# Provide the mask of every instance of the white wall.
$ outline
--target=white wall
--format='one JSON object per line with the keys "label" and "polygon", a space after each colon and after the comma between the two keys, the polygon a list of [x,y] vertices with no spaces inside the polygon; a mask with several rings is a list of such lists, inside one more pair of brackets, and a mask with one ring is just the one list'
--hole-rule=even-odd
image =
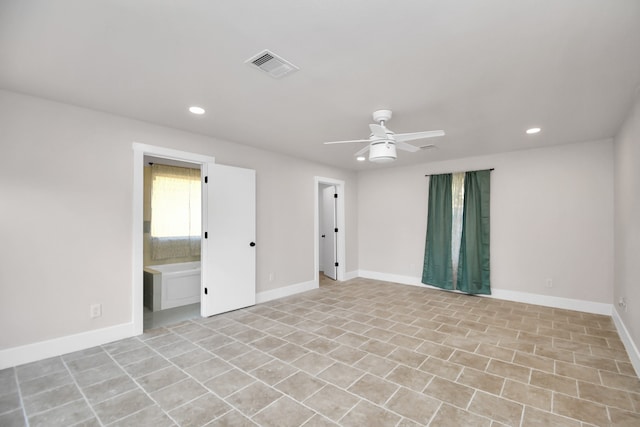
{"label": "white wall", "polygon": [[[214,156],[219,163],[257,169],[257,290],[261,292],[314,280],[314,175],[345,181],[346,201],[347,271],[369,271],[420,280],[424,247],[428,182],[424,174],[496,167],[492,174],[492,288],[611,304],[614,299],[613,285],[613,143],[607,140],[398,168],[380,169],[356,174],[225,141],[0,90],[0,242],[0,350],[131,322],[132,202],[133,141]],[[626,296],[630,311],[620,315],[639,343],[638,236],[639,109],[637,105],[616,141],[616,262],[615,297]],[[103,303],[103,317],[89,320],[89,304]],[[554,288],[545,288],[546,278],[553,278]],[[269,272],[276,273],[274,282],[268,282]]]}
{"label": "white wall", "polygon": [[[491,285],[493,290],[512,291],[608,304],[612,303],[613,263],[613,145],[611,141],[598,141],[507,153],[399,168],[385,169],[360,173],[358,190],[359,268],[367,274],[382,273],[379,277],[397,278],[409,282],[420,283],[424,251],[426,225],[428,186],[427,174],[495,168],[491,176]],[[545,281],[550,278],[554,286],[547,289]]]}
{"label": "white wall", "polygon": [[[131,322],[132,270],[133,156],[132,141],[213,156],[218,163],[255,169],[257,178],[257,292],[313,281],[314,277],[314,176],[321,176],[345,181],[347,272],[357,270],[356,174],[229,142],[89,110],[0,90],[0,261],[0,350],[127,323]],[[104,306],[102,318],[89,319],[89,304],[100,303]],[[275,272],[275,281],[268,282],[269,272]]]}
{"label": "white wall", "polygon": [[[636,370],[640,375],[640,354],[638,350],[640,346],[640,97],[637,96],[635,105],[615,139],[615,266],[614,305],[618,315],[624,324],[635,347],[635,357]],[[620,297],[626,298],[627,306],[627,311],[617,305]]]}

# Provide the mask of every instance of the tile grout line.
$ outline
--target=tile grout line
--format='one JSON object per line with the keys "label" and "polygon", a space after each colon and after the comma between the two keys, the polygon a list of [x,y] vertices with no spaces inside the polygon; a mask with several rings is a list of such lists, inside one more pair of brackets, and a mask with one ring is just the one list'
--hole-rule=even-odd
{"label": "tile grout line", "polygon": [[[283,360],[271,355],[271,354],[254,347],[254,349],[261,352],[266,355],[273,358],[273,359],[249,371],[244,372],[253,377],[260,382],[282,394],[280,397],[250,417],[251,419],[271,406],[284,397],[291,399],[293,397],[275,387],[276,385],[281,383],[294,376],[299,372],[310,375],[307,371],[292,364],[294,362],[311,353],[319,355],[324,357],[328,357],[328,355],[321,354],[313,350],[304,347],[304,344],[300,345],[287,340],[286,336],[279,338],[288,343],[304,348],[309,351],[309,352],[294,359],[295,360],[289,361]],[[273,360],[277,360],[282,363],[294,369],[293,373],[282,379],[273,385],[268,384],[256,377],[251,372],[272,362]],[[305,420],[305,424],[307,422],[316,415],[329,419],[323,414],[308,406],[305,402],[306,401],[315,395],[329,384],[336,386],[332,383],[320,378],[319,379],[326,383],[325,384],[302,401],[293,398],[296,403],[312,411],[314,415]],[[335,362],[311,377],[318,378],[318,374],[323,372],[335,364]],[[319,336],[312,331],[303,330],[298,328],[298,331],[302,331],[308,333]],[[295,325],[291,325],[281,322],[276,319],[275,322],[278,322],[286,326],[295,327]],[[250,344],[263,338],[260,338],[245,344],[250,346]],[[273,351],[287,344],[283,344],[271,350]],[[345,415],[359,403],[358,401],[354,406],[347,411]],[[314,338],[306,343],[305,344],[313,341],[318,338]],[[334,361],[339,362],[336,359],[330,358]],[[364,376],[365,372],[361,375]],[[233,336],[229,337],[233,339]],[[238,390],[235,393],[242,390]],[[273,336],[275,335],[267,334]],[[243,323],[237,322],[241,324]],[[240,355],[236,357],[242,356]]]}
{"label": "tile grout line", "polygon": [[26,413],[26,409],[24,403],[24,399],[20,382],[18,378],[18,375],[16,367],[12,367],[13,371],[15,382],[16,380],[16,385],[18,393],[19,401],[21,406],[21,410],[25,424],[26,427],[30,427],[30,423]]}
{"label": "tile grout line", "polygon": [[[210,393],[231,407],[231,409],[236,411],[242,414],[243,412],[233,405],[226,401],[226,399],[207,387],[204,383],[194,377],[188,372],[160,353],[154,348],[147,345],[149,348],[172,365],[184,373],[187,377],[191,379],[201,386]],[[221,358],[204,347],[200,344],[198,342],[208,338],[204,338],[195,342],[192,341],[179,333],[169,330],[168,334],[173,334],[182,338],[183,338],[200,349],[212,356],[212,358],[195,364],[188,367],[188,369],[213,359],[218,359],[226,363],[231,362]],[[205,394],[202,394],[170,410],[172,411],[188,404],[202,397]],[[232,366],[233,367],[209,379],[210,380],[215,378],[237,368]],[[210,330],[215,333],[218,333],[214,330],[195,322],[191,322],[193,323]],[[250,386],[251,384],[248,385],[236,390],[233,394]],[[158,405],[162,411],[166,413],[173,421],[175,421],[163,408]],[[159,391],[177,383],[174,383],[155,391]],[[224,415],[219,416],[213,419],[217,419]],[[157,370],[146,375],[159,371]],[[226,414],[230,411],[228,411],[223,414]],[[142,390],[148,394],[144,389]],[[166,325],[170,327],[172,325]],[[240,357],[241,355],[235,356]],[[245,372],[244,369],[241,371]],[[262,350],[256,349],[258,351]],[[186,352],[181,354],[186,354]],[[182,380],[177,382],[184,381]]]}
{"label": "tile grout line", "polygon": [[[282,340],[286,343],[300,347],[308,352],[304,354],[314,353],[324,358],[325,357],[331,361],[330,365],[311,376],[319,380],[322,380],[325,384],[310,396],[307,399],[314,395],[324,388],[329,384],[352,395],[359,400],[339,419],[342,419],[354,409],[360,401],[368,402],[381,409],[400,416],[399,424],[404,419],[410,419],[382,406],[390,401],[402,387],[414,392],[414,390],[387,378],[397,367],[402,366],[408,369],[415,369],[411,365],[405,364],[409,361],[401,361],[400,357],[390,358],[389,356],[401,349],[419,354],[425,358],[423,363],[427,363],[431,358],[445,361],[461,368],[457,374],[454,382],[458,384],[460,379],[463,374],[465,366],[451,361],[452,356],[456,350],[467,351],[456,346],[454,341],[448,342],[447,341],[439,342],[428,339],[416,337],[415,335],[419,335],[423,327],[417,326],[420,319],[426,319],[425,321],[430,322],[439,315],[451,315],[455,316],[460,315],[456,312],[463,304],[472,309],[483,309],[477,304],[472,305],[461,302],[458,298],[454,301],[445,304],[446,298],[437,298],[437,305],[433,308],[438,309],[430,313],[428,317],[417,317],[410,325],[399,320],[403,319],[397,313],[393,315],[385,317],[379,317],[380,321],[389,322],[386,324],[375,322],[376,316],[380,315],[385,316],[384,309],[381,305],[384,297],[388,292],[384,293],[380,291],[375,290],[371,297],[363,297],[357,292],[343,292],[337,295],[333,294],[325,295],[322,299],[327,301],[318,302],[322,305],[322,310],[316,310],[311,306],[313,301],[311,297],[293,300],[292,303],[293,311],[287,312],[286,305],[288,302],[261,307],[260,312],[249,312],[242,316],[228,317],[225,324],[228,326],[236,324],[246,326],[265,335],[261,338],[272,337]],[[541,339],[538,343],[532,343],[533,334],[526,331],[517,329],[518,323],[508,320],[509,313],[515,313],[512,315],[517,316],[516,311],[522,311],[521,307],[510,308],[506,316],[489,318],[487,321],[493,320],[497,322],[487,323],[491,328],[498,328],[495,330],[487,329],[481,332],[475,333],[475,329],[468,328],[464,325],[458,327],[467,329],[466,336],[473,332],[473,336],[467,336],[468,339],[477,340],[483,335],[492,336],[494,333],[496,339],[492,339],[479,342],[474,351],[469,353],[480,356],[487,357],[489,361],[483,372],[488,374],[489,367],[493,360],[500,360],[490,356],[476,353],[482,344],[495,345],[496,347],[512,351],[511,360],[504,362],[529,368],[529,376],[525,383],[517,379],[512,381],[532,387],[538,387],[551,392],[550,411],[545,411],[555,416],[559,416],[569,420],[575,420],[584,426],[585,423],[574,418],[564,416],[553,412],[556,394],[558,396],[565,395],[571,398],[584,400],[585,402],[597,403],[605,408],[608,419],[611,419],[612,409],[623,409],[616,406],[606,405],[586,399],[580,398],[579,382],[582,381],[577,378],[557,374],[561,359],[546,356],[553,356],[553,353],[538,353],[538,348],[546,346]],[[181,333],[168,328],[167,333],[172,333],[205,352],[213,358],[219,359],[232,366],[232,367],[207,380],[207,382],[226,373],[231,369],[238,369],[239,371],[264,384],[270,389],[278,391],[281,395],[269,404],[251,416],[250,419],[280,401],[285,396],[292,398],[285,393],[281,393],[275,386],[298,372],[302,372],[308,374],[308,372],[291,364],[305,355],[300,356],[290,361],[285,361],[270,353],[287,344],[285,344],[275,347],[267,352],[256,347],[249,345],[257,340],[250,341],[246,343],[237,339],[229,333],[224,333],[198,322],[191,323],[206,328],[214,333],[222,335],[231,339],[232,343],[227,344],[239,343],[249,348],[246,352],[240,354],[230,359],[226,356],[218,356],[218,354],[206,349],[189,338],[186,337]],[[372,340],[376,340],[394,346],[394,350],[390,353],[384,356],[380,356],[369,352],[368,355],[380,358],[393,364],[394,368],[389,371],[385,374],[377,374],[372,372],[368,369],[363,369],[364,372],[349,384],[344,387],[318,377],[336,363],[340,363],[355,369],[359,369],[354,366],[366,356],[366,354],[355,362],[346,363],[334,357],[331,353],[342,346],[351,349],[362,351],[359,347]],[[564,358],[565,352],[570,353],[573,361],[572,365],[576,365],[576,368],[584,367],[589,365],[581,365],[576,363],[578,354],[583,354],[590,357],[604,358],[603,354],[612,354],[611,358],[615,361],[615,371],[604,370],[595,368],[598,374],[599,383],[586,382],[602,387],[610,388],[603,383],[603,372],[626,376],[633,379],[633,376],[622,374],[620,366],[623,362],[615,347],[602,347],[598,346],[598,350],[594,351],[594,344],[575,345],[576,350],[571,350],[564,344],[564,340],[553,336],[540,335],[540,337],[548,338],[552,341],[548,345],[549,349],[558,351],[558,355]],[[347,390],[363,378],[366,374],[370,374],[375,377],[394,385],[398,387],[390,397],[381,405],[376,404],[361,396]],[[281,336],[269,331],[269,329],[281,325],[291,328],[295,331],[307,333],[315,336],[315,339],[321,338],[340,343],[338,347],[327,353],[320,353],[304,346],[288,340],[283,337],[287,335]],[[577,392],[577,396],[569,395],[555,391],[551,389],[531,384],[534,371],[539,371],[547,375],[553,375],[573,381],[575,384]],[[395,337],[402,337],[408,336],[452,350],[447,359],[441,359],[421,352],[416,349],[406,348],[390,342]],[[273,385],[268,384],[256,377],[254,371],[276,360],[295,371],[288,376],[281,379]],[[231,360],[241,356],[250,351],[255,351],[266,356],[269,360],[258,366],[250,369],[250,371],[235,365]],[[551,361],[552,363],[552,372],[543,371],[521,363],[514,363],[518,354],[522,351],[517,348],[522,349],[524,355],[529,355]],[[551,311],[545,312],[536,312],[532,309],[530,313],[536,316],[527,316],[530,318],[537,318],[546,320],[544,328],[553,327],[553,324],[549,326],[547,322],[560,322],[573,325],[572,320],[575,317],[569,316],[563,316],[561,312],[555,313]],[[184,369],[180,367],[161,352],[163,348],[172,345],[170,344],[156,348],[149,345],[141,341],[145,346],[150,348],[154,352],[162,359],[174,366],[186,375],[186,378],[190,378],[214,396],[219,397],[219,395],[203,385],[204,383],[197,380],[185,371],[190,367]],[[504,400],[518,404],[523,408],[521,416],[520,425],[524,420],[525,409],[532,406],[525,403],[515,401],[506,398],[502,396],[505,390],[507,380],[511,380],[510,377],[499,375],[497,376],[502,379],[502,384],[500,390],[497,395],[487,392],[488,394]],[[335,339],[347,333],[354,334],[369,339],[357,347],[337,341]],[[343,330],[345,333],[333,338],[329,338],[316,332],[325,327],[333,327]],[[377,339],[363,334],[370,333],[378,327],[382,331],[387,331],[390,335],[385,339]],[[413,335],[408,335],[403,332],[412,331],[407,329],[401,332],[389,328],[399,328],[400,324],[418,328],[414,330]],[[244,415],[242,411],[227,402],[225,398],[221,398],[231,409],[213,419],[218,419],[235,410]],[[422,390],[424,392],[433,381],[435,377],[442,378],[439,374],[433,374],[427,371],[420,371],[431,377]],[[429,424],[443,407],[445,403],[451,404],[447,401],[435,398],[440,402],[430,419]],[[255,325],[260,322],[260,318],[267,319],[269,323],[273,322],[273,325],[265,328],[257,328]],[[467,411],[471,404],[480,390],[475,387],[471,387],[474,391],[465,409]],[[507,336],[506,330],[502,338],[500,328],[511,331],[518,331],[516,337]],[[357,328],[354,330],[342,327],[353,322],[354,325],[361,324],[366,329]],[[628,396],[632,393],[627,388],[610,387],[612,390],[623,392]],[[307,422],[316,415],[325,419],[329,419],[315,410],[311,409],[313,415],[304,422]],[[311,316],[307,317],[298,314],[298,310],[308,310],[311,309]],[[368,304],[371,308],[356,310],[351,310],[357,303],[366,307]],[[531,345],[531,351],[526,347],[522,347],[517,344],[518,338],[526,338],[519,343],[527,345]],[[363,323],[357,320],[359,315],[371,317]],[[136,380],[132,381],[150,398],[150,394],[145,391]],[[280,313],[277,318],[272,318],[268,315],[271,311]],[[300,321],[286,323],[279,320],[285,318],[293,320],[298,319]],[[594,322],[582,314],[580,314],[582,320],[586,323],[587,321]],[[302,405],[303,407],[308,408],[304,403],[293,398],[293,401]],[[412,307],[413,312],[420,310],[422,306]],[[448,339],[454,336],[444,332],[442,333]],[[21,401],[24,417],[26,414],[23,401]],[[608,329],[605,324],[600,321],[603,330]],[[229,395],[242,391],[246,386],[233,392]],[[482,415],[469,411],[471,413],[484,419]],[[164,409],[160,408],[169,418],[173,420]],[[181,355],[186,354],[192,350],[187,350],[179,354]],[[396,312],[392,306],[387,311],[392,312]],[[631,400],[632,413],[634,411],[634,404]],[[327,308],[333,304],[334,309],[329,310]],[[148,375],[161,370],[157,370],[144,375]],[[131,375],[125,371],[129,378],[133,379]],[[402,315],[406,314],[406,310],[399,313]],[[64,367],[69,371],[66,361]],[[604,339],[609,346],[610,340]],[[75,377],[71,376],[78,387]],[[509,341],[513,341],[512,345],[508,346]],[[626,385],[623,383],[619,383],[620,387]],[[315,327],[316,324],[322,324],[322,326]],[[335,302],[336,301],[342,305],[338,306]],[[528,305],[523,309],[529,310]],[[382,312],[374,315],[375,311]],[[340,320],[334,321],[334,319],[342,319],[343,323]],[[477,318],[481,317],[477,314],[474,314]],[[13,375],[18,375],[16,370]],[[197,400],[203,395],[196,397]],[[454,404],[453,407],[460,408]],[[84,393],[80,390],[85,399]],[[491,421],[492,418],[485,418]],[[247,323],[243,323],[246,318]],[[497,326],[502,322],[502,326]],[[117,366],[121,366],[117,361]],[[537,326],[538,329],[543,326]],[[441,326],[446,324],[440,323]],[[180,355],[170,356],[177,357]],[[340,326],[336,326],[339,322]],[[581,358],[584,362],[585,358]],[[130,413],[128,416],[134,415]],[[635,408],[636,413],[638,408]],[[112,359],[114,358],[109,354]],[[328,322],[333,321],[333,323]],[[628,411],[628,409],[623,410]]]}
{"label": "tile grout line", "polygon": [[[170,414],[161,407],[158,403],[142,386],[125,368],[126,365],[122,365],[114,358],[112,354],[107,351],[103,349],[104,351],[115,364],[122,369],[122,370],[136,385],[140,391],[142,391],[169,419],[177,425],[179,424]],[[111,424],[120,421],[147,409],[150,405],[131,413],[110,423]],[[156,350],[144,342],[145,341],[139,340],[143,345],[155,352],[159,355],[164,358],[164,356],[160,355]],[[118,396],[121,396],[133,390],[128,390],[116,396],[110,397],[109,399],[105,399],[103,402],[113,399]],[[128,365],[130,365],[138,362],[133,362]],[[154,371],[150,373],[157,372],[158,371]]]}
{"label": "tile grout line", "polygon": [[[37,392],[30,395],[25,398],[27,399],[37,396],[54,389],[62,387],[66,385],[70,385],[71,382],[51,387]],[[64,367],[61,369],[52,373],[40,375],[29,380],[24,382],[36,380],[56,373],[63,372],[68,372]],[[24,398],[22,397],[22,393],[20,384],[18,381],[18,385],[20,392],[20,399],[22,406],[23,411],[26,416],[26,409],[24,406]],[[55,407],[36,412],[30,415],[32,416],[39,415],[44,413],[50,410],[55,408]],[[81,400],[80,398],[73,401],[66,403],[71,403],[76,401]],[[70,378],[73,377],[69,374]],[[59,406],[64,406],[63,404]]]}
{"label": "tile grout line", "polygon": [[[71,378],[75,386],[81,395],[84,401],[91,411],[100,425],[100,426],[104,426],[101,419],[98,416],[95,410],[89,401],[84,392],[81,388],[63,356],[60,359]],[[79,422],[86,421],[87,420],[83,420]],[[71,403],[70,401],[66,404]],[[77,424],[80,422],[76,423]]]}
{"label": "tile grout line", "polygon": [[[281,394],[281,396],[254,414],[248,417],[248,419],[252,419],[256,415],[264,410],[268,407],[272,405],[279,400],[284,396],[289,396],[285,393],[283,393],[279,390],[251,374],[251,370],[252,371],[266,365],[273,361],[270,360],[249,371],[246,371],[243,369],[240,371],[254,378],[254,383],[248,384],[240,389],[236,390],[227,397],[246,389],[252,385],[257,381],[274,390]],[[207,387],[206,385],[190,375],[186,370],[183,370],[184,373],[190,377],[199,384],[205,389],[212,393],[231,408],[233,410],[243,415],[243,416],[247,415],[241,410],[237,407],[226,400],[226,398],[219,395],[215,392]],[[232,365],[232,360],[245,354],[252,350],[250,350],[235,357],[229,360],[225,360],[214,354],[210,351],[198,344],[200,340],[195,342],[188,340],[190,339],[184,338],[193,344],[197,346],[204,351],[210,354],[215,358],[219,359],[226,363],[231,363]],[[228,372],[232,369],[238,369],[237,366],[232,366],[232,368],[213,377],[208,380],[214,379]],[[249,346],[251,342],[254,342],[262,338],[259,338],[246,344],[237,340],[232,336],[228,336],[236,342]],[[272,357],[267,353],[257,348],[252,347],[253,350],[260,352],[268,356],[268,357]],[[228,411],[224,414],[214,418],[215,421],[231,411]],[[187,403],[184,404],[172,409],[173,410],[186,405]],[[210,328],[206,328],[216,333],[216,331]],[[192,400],[192,401],[202,397],[202,395]],[[177,368],[182,370],[183,369],[174,364]],[[310,408],[307,408],[312,410],[316,415],[316,411]],[[168,360],[170,363],[174,363],[172,361]],[[237,322],[239,324],[243,323]],[[197,366],[197,364],[192,366]],[[183,338],[185,337],[181,335]],[[295,373],[290,375],[294,375]],[[235,321],[234,319],[231,320]]]}
{"label": "tile grout line", "polygon": [[[207,423],[219,419],[232,411],[236,411],[244,416],[244,412],[229,402],[223,397],[209,388],[202,382],[194,377],[188,372],[184,369],[174,363],[174,362],[167,358],[164,358],[171,364],[181,371],[198,384],[209,393],[212,393],[215,397],[219,399],[232,409],[214,418]],[[189,342],[195,345],[202,350],[210,354],[213,358],[218,359],[226,363],[231,362],[225,360],[203,347],[198,342],[203,340],[207,338],[194,342],[185,337],[181,334],[170,331],[170,333],[177,335],[185,339]],[[171,409],[172,412],[177,409],[185,406],[194,401],[199,399],[203,397],[207,393],[200,395],[191,400]],[[230,371],[237,368],[234,365],[232,368],[221,373],[209,379],[211,380]],[[232,393],[233,394],[237,392],[245,389],[252,384],[248,384]],[[204,361],[188,367],[191,368],[207,361]],[[211,330],[213,333],[218,333],[213,329],[203,326],[204,327]],[[174,419],[168,414],[168,412],[161,408],[172,420]],[[176,421],[174,420],[177,425],[181,425]],[[158,353],[161,357],[165,357],[164,356]],[[196,322],[192,322],[193,324],[197,324]],[[244,369],[241,371],[244,373]],[[152,348],[152,350],[156,350]],[[261,350],[255,349],[259,351]],[[238,357],[242,355],[236,356]],[[251,417],[247,418],[250,419]]]}
{"label": "tile grout line", "polygon": [[434,420],[436,416],[439,412],[445,403],[445,402],[439,399],[438,399],[440,402],[437,409],[434,412],[429,419],[429,420],[426,424],[426,426],[430,426],[431,424]]}
{"label": "tile grout line", "polygon": [[[328,385],[336,386],[341,389],[355,397],[359,400],[339,419],[341,419],[349,413],[349,412],[360,402],[358,401],[363,399],[372,404],[386,411],[388,411],[398,415],[401,419],[406,417],[403,416],[390,409],[381,406],[374,402],[373,402],[350,391],[334,384],[330,382],[327,382],[324,386],[320,388],[310,395],[306,397],[304,401],[306,401],[314,396],[318,393],[324,388]],[[291,362],[278,359],[279,360],[284,363],[295,369],[297,369],[297,371],[303,372],[308,375],[310,374],[306,371],[291,364]],[[306,404],[302,401],[298,401],[296,400],[298,403],[318,414],[326,418],[323,414],[317,412],[315,409],[311,408]],[[321,354],[315,351],[311,350],[308,352],[313,353],[324,357],[328,357],[327,355]],[[312,376],[316,378],[319,373],[323,372],[331,366],[333,365],[333,364],[316,374]],[[276,385],[284,381],[286,378],[273,385],[269,387],[271,387],[275,389],[275,385]],[[291,361],[294,362],[300,359],[306,355],[303,355]],[[393,394],[393,395],[404,386],[400,385],[400,387]],[[366,372],[362,372],[364,373],[358,378],[360,378],[367,374]],[[296,374],[297,372],[292,373],[288,378]],[[286,340],[286,338],[281,338],[289,343],[290,343],[292,342]],[[305,331],[313,334],[313,331]],[[268,405],[267,407],[272,405],[275,401]],[[333,362],[337,360],[332,358]],[[282,394],[291,397],[285,393]],[[260,411],[258,412],[262,412],[262,410],[266,409],[266,407]],[[276,390],[280,392],[280,390],[276,389]],[[283,346],[282,345],[278,347],[278,348]],[[255,341],[251,341],[253,342],[257,341],[256,339]],[[256,349],[260,351],[262,350]],[[258,379],[258,380],[262,382],[262,381]],[[257,413],[253,415],[257,415]],[[250,372],[246,372],[249,373],[250,375]],[[276,401],[279,400],[278,398]],[[368,342],[372,339],[368,339],[370,340]],[[314,340],[309,341],[310,342]],[[264,353],[267,354],[269,353]],[[260,365],[263,366],[265,365]],[[268,384],[266,385],[269,386]]]}

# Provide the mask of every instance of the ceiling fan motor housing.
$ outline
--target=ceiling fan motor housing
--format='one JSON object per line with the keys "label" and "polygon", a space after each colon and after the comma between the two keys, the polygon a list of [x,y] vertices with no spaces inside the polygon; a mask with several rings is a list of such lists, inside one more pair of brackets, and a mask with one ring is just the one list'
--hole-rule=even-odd
{"label": "ceiling fan motor housing", "polygon": [[371,144],[369,152],[369,161],[379,163],[383,163],[395,161],[397,157],[395,144],[390,142],[382,141],[380,142]]}
{"label": "ceiling fan motor housing", "polygon": [[372,115],[374,122],[378,123],[381,121],[385,122],[391,119],[392,115],[392,111],[390,110],[376,110],[378,111],[374,111]]}

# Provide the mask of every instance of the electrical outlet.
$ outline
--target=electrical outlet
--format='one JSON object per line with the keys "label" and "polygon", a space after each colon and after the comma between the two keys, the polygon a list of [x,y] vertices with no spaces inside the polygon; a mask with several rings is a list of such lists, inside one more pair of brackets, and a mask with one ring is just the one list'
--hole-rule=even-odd
{"label": "electrical outlet", "polygon": [[548,278],[547,280],[546,278],[546,286],[547,288],[551,288],[553,287],[553,283],[552,279]]}
{"label": "electrical outlet", "polygon": [[622,308],[624,312],[627,312],[627,305],[626,298],[624,297],[620,297],[619,300],[618,304],[620,308]]}
{"label": "electrical outlet", "polygon": [[96,318],[101,316],[102,314],[102,309],[101,304],[94,304],[90,305],[90,318]]}

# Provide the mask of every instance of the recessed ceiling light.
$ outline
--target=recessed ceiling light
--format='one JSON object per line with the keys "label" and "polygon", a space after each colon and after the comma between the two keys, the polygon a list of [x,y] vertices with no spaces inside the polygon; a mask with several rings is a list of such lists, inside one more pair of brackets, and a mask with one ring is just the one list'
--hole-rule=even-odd
{"label": "recessed ceiling light", "polygon": [[362,156],[358,156],[356,159],[356,160],[361,162],[366,160],[366,157]]}
{"label": "recessed ceiling light", "polygon": [[189,111],[194,114],[201,115],[205,113],[205,111],[203,108],[196,106],[191,106],[190,108],[189,106]]}
{"label": "recessed ceiling light", "polygon": [[533,127],[535,128],[530,128],[526,130],[526,133],[529,134],[536,134],[540,132],[541,130],[541,128],[537,127]]}

